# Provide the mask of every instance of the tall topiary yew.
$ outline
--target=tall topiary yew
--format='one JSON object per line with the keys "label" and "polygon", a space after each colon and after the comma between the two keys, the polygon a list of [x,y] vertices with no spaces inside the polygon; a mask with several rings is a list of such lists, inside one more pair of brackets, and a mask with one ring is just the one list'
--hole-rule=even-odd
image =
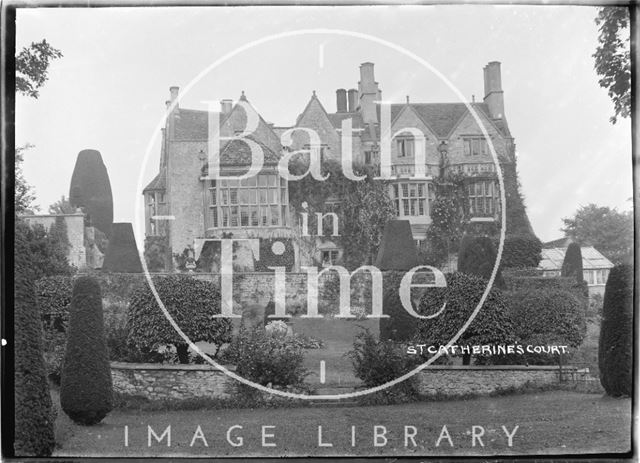
{"label": "tall topiary yew", "polygon": [[561,275],[564,277],[574,277],[578,283],[583,282],[583,274],[582,257],[580,245],[576,243],[570,243],[567,249],[562,266]]}
{"label": "tall topiary yew", "polygon": [[15,374],[15,432],[14,449],[16,456],[50,456],[55,445],[54,436],[52,403],[47,382],[42,350],[42,332],[39,309],[36,304],[32,267],[27,242],[16,233],[15,248],[14,314],[15,326]]}
{"label": "tall topiary yew", "polygon": [[61,387],[60,398],[63,411],[75,422],[85,425],[98,424],[113,408],[112,382],[103,319],[102,302],[100,286],[96,279],[91,277],[82,277],[75,280],[70,311],[68,336],[61,378]]}
{"label": "tall topiary yew", "polygon": [[632,372],[633,320],[633,268],[628,265],[618,265],[611,270],[606,286],[603,307],[603,318],[601,326],[598,357],[601,383],[607,394],[613,396],[630,396],[632,392]]}
{"label": "tall topiary yew", "polygon": [[[462,240],[458,257],[458,271],[468,275],[474,275],[489,280],[497,258],[497,254],[492,241],[489,237],[481,236],[471,236],[465,235]],[[505,285],[499,268],[494,283],[496,287],[503,288]]]}

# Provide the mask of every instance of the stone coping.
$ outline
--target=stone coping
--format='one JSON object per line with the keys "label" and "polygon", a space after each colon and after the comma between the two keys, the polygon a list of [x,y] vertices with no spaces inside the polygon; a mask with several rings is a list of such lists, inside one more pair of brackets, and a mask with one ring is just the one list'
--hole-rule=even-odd
{"label": "stone coping", "polygon": [[[218,371],[222,372],[222,370],[210,364],[170,364],[148,363],[138,363],[116,362],[110,362],[111,368],[123,370],[165,370],[188,371]],[[227,370],[234,372],[236,371],[236,367],[232,365],[223,365]]]}
{"label": "stone coping", "polygon": [[[499,365],[477,366],[445,365],[431,365],[424,368],[422,371],[432,371],[436,370],[451,371],[557,371],[561,368],[556,365],[544,365],[540,366],[536,365],[529,366],[519,365]],[[138,363],[111,362],[111,367],[124,370],[154,370],[211,371],[223,371],[209,364],[172,364]],[[568,365],[569,366],[562,366],[562,370],[577,370],[577,367]],[[229,370],[235,372],[237,367],[231,365],[223,365]]]}

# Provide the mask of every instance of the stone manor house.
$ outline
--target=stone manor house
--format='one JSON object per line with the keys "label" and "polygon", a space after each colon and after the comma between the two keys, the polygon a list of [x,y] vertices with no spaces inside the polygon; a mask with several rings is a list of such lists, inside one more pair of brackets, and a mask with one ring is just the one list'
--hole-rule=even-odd
{"label": "stone manor house", "polygon": [[[330,236],[316,239],[310,255],[304,251],[299,232],[299,220],[289,205],[287,181],[277,174],[277,163],[283,152],[280,135],[291,127],[276,127],[257,115],[259,123],[249,138],[260,146],[264,153],[264,164],[259,176],[240,181],[207,179],[208,111],[180,108],[177,102],[167,114],[163,131],[159,172],[143,191],[146,207],[146,236],[166,236],[172,254],[178,254],[190,248],[198,259],[204,239],[222,237],[276,239],[291,243],[295,254],[295,270],[301,265],[340,263],[341,249],[332,242]],[[435,195],[433,180],[444,172],[455,171],[466,174],[470,216],[480,221],[495,221],[501,211],[495,168],[487,143],[478,124],[464,103],[420,103],[407,101],[391,104],[391,162],[394,179],[389,186],[389,194],[394,204],[398,218],[410,221],[413,237],[418,245],[424,240],[431,221],[430,212]],[[381,120],[381,90],[374,76],[374,63],[360,64],[360,78],[357,89],[336,89],[336,110],[329,113],[314,92],[299,116],[294,127],[312,129],[321,136],[321,158],[339,160],[341,156],[341,124],[344,119],[351,119],[353,128],[352,149],[354,163],[377,166],[380,162]],[[505,116],[500,63],[493,61],[484,66],[484,102],[469,102],[479,116],[503,165],[515,164],[515,145]],[[220,137],[231,137],[242,132],[247,124],[247,109],[255,111],[243,91],[240,104],[222,99],[220,111]],[[235,175],[246,172],[251,162],[251,152],[245,141],[231,140],[221,146],[219,159],[221,175]],[[426,180],[413,179],[416,149],[416,141],[408,128],[417,128],[425,135],[426,155]],[[287,149],[309,149],[309,136],[301,129],[292,134],[293,142]],[[168,108],[178,99],[179,87],[171,87]],[[327,206],[327,212],[340,203],[340,197]],[[250,257],[246,260],[245,271],[253,270]],[[171,221],[161,216],[174,216]]]}

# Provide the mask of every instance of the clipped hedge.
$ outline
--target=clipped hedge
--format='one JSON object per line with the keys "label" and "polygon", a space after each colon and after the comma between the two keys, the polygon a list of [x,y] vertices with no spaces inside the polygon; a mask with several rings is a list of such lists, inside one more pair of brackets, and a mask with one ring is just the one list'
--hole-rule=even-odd
{"label": "clipped hedge", "polygon": [[380,341],[405,341],[413,339],[417,330],[416,318],[407,312],[402,305],[399,292],[400,282],[405,272],[389,271],[383,273],[383,314],[390,316],[387,318],[381,318],[379,324],[380,331],[379,335]]}
{"label": "clipped hedge", "polygon": [[80,277],[74,282],[73,295],[70,311],[70,319],[67,343],[61,379],[60,400],[63,411],[75,422],[84,425],[93,425],[98,423],[113,409],[113,396],[111,374],[104,329],[101,293],[99,283],[91,277]]}
{"label": "clipped hedge", "polygon": [[29,256],[25,241],[16,236],[15,250],[14,311],[15,358],[14,362],[15,420],[15,432],[14,449],[16,456],[50,456],[55,446],[54,435],[54,415],[46,377],[46,373],[42,351],[42,332],[36,300]]}
{"label": "clipped hedge", "polygon": [[[422,315],[431,315],[437,313],[446,302],[446,309],[436,317],[431,319],[414,319],[414,323],[418,328],[416,340],[423,344],[435,346],[446,345],[458,332],[467,321],[479,303],[487,286],[487,282],[479,277],[458,272],[446,275],[447,286],[443,288],[429,288],[422,297],[418,313]],[[510,344],[516,341],[513,323],[504,298],[501,291],[495,288],[490,290],[481,309],[469,326],[458,339],[456,344],[461,345]],[[463,364],[469,364],[471,355],[463,355]]]}
{"label": "clipped hedge", "polygon": [[[522,344],[541,345],[564,345],[575,348],[581,344],[586,334],[586,315],[582,301],[570,292],[563,290],[552,290],[550,291],[535,291],[510,294],[507,299],[516,334]],[[560,360],[552,355],[538,354],[525,354],[524,360],[531,364],[555,364]]]}
{"label": "clipped hedge", "polygon": [[[542,257],[541,253],[542,249],[542,245],[539,239],[533,235],[506,235],[504,240],[503,251],[501,259],[501,266],[504,268],[518,268],[537,267]],[[497,249],[499,244],[499,240],[495,240],[495,248]]]}
{"label": "clipped hedge", "polygon": [[562,265],[561,276],[569,278],[575,278],[577,282],[583,282],[583,270],[581,248],[577,243],[570,243],[565,254],[564,260]]}
{"label": "clipped hedge", "polygon": [[[475,236],[465,235],[462,239],[458,256],[458,271],[465,274],[477,276],[485,280],[489,280],[496,262],[496,253],[491,238],[484,236]],[[499,268],[493,283],[499,288],[504,288],[505,284]]]}
{"label": "clipped hedge", "polygon": [[[232,322],[227,318],[212,318],[213,315],[221,313],[221,301],[219,291],[213,283],[199,280],[186,275],[172,275],[164,277],[157,277],[153,279],[156,291],[172,318],[193,343],[203,341],[219,345],[231,341]],[[148,284],[144,283],[136,288],[131,295],[127,320],[128,343],[136,345],[142,351],[154,350],[160,345],[170,344],[175,346],[181,363],[189,363],[188,345],[173,327],[159,306]]]}
{"label": "clipped hedge", "polygon": [[588,286],[586,282],[579,283],[573,278],[554,277],[516,276],[509,274],[505,274],[504,277],[507,291],[519,293],[525,293],[538,291],[543,292],[559,290],[570,292],[584,303],[586,308],[588,296]]}
{"label": "clipped hedge", "polygon": [[607,394],[613,396],[631,396],[633,388],[633,273],[633,267],[626,265],[620,265],[612,268],[606,285],[603,308],[603,316],[599,342],[598,361],[600,373],[600,381]]}

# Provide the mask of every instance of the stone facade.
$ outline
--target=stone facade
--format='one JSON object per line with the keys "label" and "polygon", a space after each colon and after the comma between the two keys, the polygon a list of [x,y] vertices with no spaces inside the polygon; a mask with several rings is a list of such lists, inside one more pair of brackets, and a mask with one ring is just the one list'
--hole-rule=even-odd
{"label": "stone facade", "polygon": [[[399,218],[411,222],[413,237],[420,246],[431,223],[430,209],[435,196],[435,179],[446,173],[464,173],[467,178],[470,215],[486,221],[497,221],[501,208],[496,167],[489,147],[493,146],[506,175],[515,175],[515,144],[506,120],[499,62],[491,62],[484,69],[484,101],[480,103],[412,103],[381,105],[382,95],[374,76],[374,63],[362,63],[358,88],[349,90],[341,89],[337,90],[336,112],[328,112],[314,92],[293,127],[275,127],[262,120],[243,93],[236,104],[223,99],[219,113],[181,108],[178,103],[179,87],[171,87],[171,100],[162,139],[161,158],[158,176],[145,188],[147,235],[168,236],[169,246],[174,256],[192,248],[196,257],[204,239],[226,236],[295,239],[296,269],[303,265],[314,265],[335,254],[317,248],[314,236],[313,243],[302,243],[297,229],[299,224],[288,204],[287,182],[281,178],[282,196],[263,198],[255,179],[231,187],[230,197],[222,196],[220,184],[227,188],[227,180],[214,181],[208,178],[208,125],[219,116],[221,143],[219,157],[222,176],[247,173],[251,160],[248,143],[260,146],[266,155],[262,173],[274,173],[277,161],[288,153],[307,150],[325,160],[341,161],[347,148],[351,150],[354,162],[380,168],[381,154],[390,152],[392,181],[389,192]],[[414,179],[417,153],[424,144],[426,178]],[[350,121],[352,132],[351,142],[342,139],[344,121]],[[505,179],[505,189],[515,188],[517,181]],[[320,138],[318,147],[310,138],[310,129]],[[253,187],[256,191],[243,195],[242,188]],[[342,198],[328,198],[334,208]],[[247,128],[248,119],[257,120],[255,127]],[[247,271],[252,271],[249,258],[243,265]],[[388,120],[390,131],[388,135],[382,128]],[[153,218],[159,215],[168,215],[171,220]],[[514,192],[506,190],[507,196],[513,196]],[[281,218],[271,220],[275,213]],[[489,139],[483,135],[483,126]]]}

